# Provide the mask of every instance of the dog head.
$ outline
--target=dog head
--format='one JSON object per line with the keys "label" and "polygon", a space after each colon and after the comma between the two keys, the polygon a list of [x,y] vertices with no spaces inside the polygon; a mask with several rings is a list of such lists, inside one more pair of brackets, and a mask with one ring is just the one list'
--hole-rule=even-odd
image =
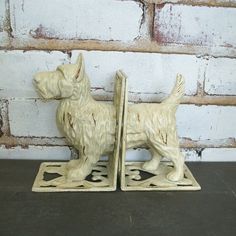
{"label": "dog head", "polygon": [[35,73],[34,79],[33,81],[37,91],[43,98],[48,99],[57,99],[68,98],[74,95],[74,88],[83,80],[85,75],[83,55],[81,54],[80,54],[75,64],[67,64],[58,66],[56,70],[54,71],[44,72],[40,72],[36,74]]}

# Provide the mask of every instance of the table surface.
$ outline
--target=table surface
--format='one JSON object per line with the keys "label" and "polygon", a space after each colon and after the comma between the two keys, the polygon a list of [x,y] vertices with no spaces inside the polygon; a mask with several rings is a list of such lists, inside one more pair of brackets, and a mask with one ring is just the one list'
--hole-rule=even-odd
{"label": "table surface", "polygon": [[195,192],[123,192],[118,189],[116,192],[84,193],[35,193],[30,191],[41,161],[0,160],[0,236],[10,235],[23,236],[31,235],[36,236],[44,236],[48,235],[59,236],[65,235],[72,236],[109,235],[126,236],[130,235],[139,236],[155,235],[166,236],[191,236],[195,235],[220,236],[236,235],[236,163],[186,163],[201,186],[203,190]]}

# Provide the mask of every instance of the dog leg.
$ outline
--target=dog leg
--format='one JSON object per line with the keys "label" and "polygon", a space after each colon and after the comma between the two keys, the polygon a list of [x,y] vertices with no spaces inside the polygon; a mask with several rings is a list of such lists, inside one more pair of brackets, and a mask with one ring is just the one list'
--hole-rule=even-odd
{"label": "dog leg", "polygon": [[184,157],[180,151],[178,145],[178,141],[176,140],[172,140],[171,144],[167,145],[166,144],[162,144],[157,140],[156,142],[156,139],[152,139],[150,140],[152,144],[161,156],[169,158],[173,163],[174,167],[172,171],[167,175],[167,179],[168,179],[171,181],[179,181],[183,179],[184,175]]}
{"label": "dog leg", "polygon": [[157,170],[162,157],[159,153],[152,149],[150,151],[152,155],[152,159],[150,161],[146,161],[143,165],[142,167],[144,167],[142,168],[148,171],[152,171]]}
{"label": "dog leg", "polygon": [[174,169],[167,175],[167,177],[170,181],[174,181],[174,182],[182,180],[184,177],[184,157],[180,152],[179,150],[177,154],[172,156],[171,159],[174,165]]}
{"label": "dog leg", "polygon": [[81,158],[77,158],[79,159],[74,159],[69,161],[67,164],[67,169],[75,168],[77,166],[81,166],[83,164],[84,160]]}
{"label": "dog leg", "polygon": [[81,156],[78,160],[74,160],[70,161],[70,162],[67,167],[67,179],[70,180],[74,180],[79,181],[83,180],[91,173],[92,169],[92,168],[95,163],[91,162],[91,160],[92,158]]}

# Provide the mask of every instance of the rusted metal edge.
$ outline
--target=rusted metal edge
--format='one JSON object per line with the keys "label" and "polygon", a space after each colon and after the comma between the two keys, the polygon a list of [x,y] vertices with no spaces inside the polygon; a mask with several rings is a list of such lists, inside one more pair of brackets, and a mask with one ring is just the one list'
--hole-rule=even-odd
{"label": "rusted metal edge", "polygon": [[138,39],[132,42],[128,42],[126,43],[118,41],[103,41],[95,40],[57,39],[29,39],[25,40],[16,38],[12,38],[9,45],[0,47],[1,50],[22,50],[26,51],[31,50],[45,50],[50,51],[54,50],[67,51],[69,50],[106,51],[137,52],[150,53],[177,54],[182,54],[202,56],[223,57],[232,58],[236,58],[236,47],[222,45],[217,47],[209,46],[192,45],[184,44],[165,43],[159,44],[157,42],[146,39]]}
{"label": "rusted metal edge", "polygon": [[[3,145],[7,148],[12,148],[17,146],[21,146],[23,148],[28,148],[28,146],[49,146],[47,147],[54,146],[67,146],[71,147],[66,142],[65,138],[53,137],[22,137],[6,136],[2,136],[0,139],[0,145]],[[193,140],[189,138],[183,137],[181,138],[180,139],[180,144],[181,148],[197,148],[195,149],[202,148],[236,148],[236,140],[235,138],[231,138],[210,140]]]}
{"label": "rusted metal edge", "polygon": [[198,6],[215,7],[222,7],[235,8],[236,6],[236,2],[234,1],[215,0],[145,0],[143,1],[147,3],[160,4],[181,4],[194,6]]}

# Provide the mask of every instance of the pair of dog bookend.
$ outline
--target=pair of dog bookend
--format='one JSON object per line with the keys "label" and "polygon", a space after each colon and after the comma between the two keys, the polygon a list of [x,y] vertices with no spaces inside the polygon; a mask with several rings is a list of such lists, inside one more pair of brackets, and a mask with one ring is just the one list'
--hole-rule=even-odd
{"label": "pair of dog bookend", "polygon": [[[179,142],[176,129],[176,121],[175,116],[176,110],[184,93],[184,80],[181,75],[177,75],[174,87],[170,95],[162,103],[150,104],[144,103],[127,105],[127,76],[120,70],[116,72],[113,103],[102,102],[94,100],[90,92],[90,82],[85,70],[83,55],[80,54],[75,64],[59,65],[55,71],[37,73],[33,81],[37,92],[45,99],[60,99],[56,115],[58,128],[66,139],[69,145],[74,147],[79,157],[68,162],[45,162],[41,164],[33,186],[33,191],[42,192],[77,191],[115,191],[117,187],[117,176],[120,177],[121,189],[125,191],[134,190],[199,190],[200,187],[184,163],[184,157],[179,148]],[[151,152],[151,160],[144,162],[126,162],[126,149],[144,147]],[[109,161],[100,161],[101,156],[107,156]]]}

